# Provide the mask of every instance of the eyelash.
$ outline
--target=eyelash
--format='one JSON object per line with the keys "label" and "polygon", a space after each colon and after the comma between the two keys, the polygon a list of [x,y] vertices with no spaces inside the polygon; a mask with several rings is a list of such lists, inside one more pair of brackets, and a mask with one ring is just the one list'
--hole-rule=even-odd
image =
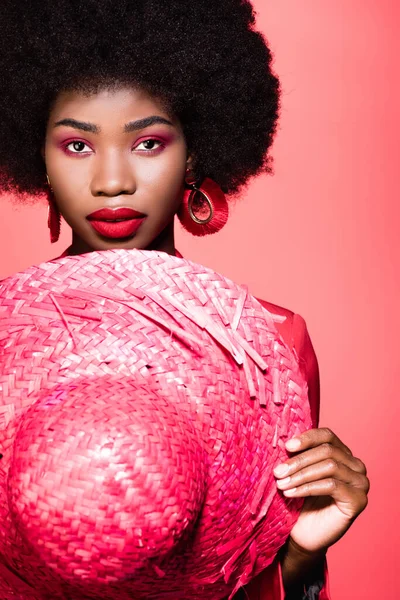
{"label": "eyelash", "polygon": [[[155,142],[160,145],[156,148],[148,150],[141,150],[138,152],[143,152],[146,154],[154,154],[158,153],[161,149],[165,148],[165,142],[162,141],[156,138],[151,138],[151,137],[140,141],[133,149],[137,149],[138,146],[147,142]],[[73,155],[84,155],[89,152],[75,151],[69,149],[69,146],[76,144],[82,144],[90,148],[90,147],[87,143],[80,140],[73,140],[64,144],[64,149],[68,154]]]}

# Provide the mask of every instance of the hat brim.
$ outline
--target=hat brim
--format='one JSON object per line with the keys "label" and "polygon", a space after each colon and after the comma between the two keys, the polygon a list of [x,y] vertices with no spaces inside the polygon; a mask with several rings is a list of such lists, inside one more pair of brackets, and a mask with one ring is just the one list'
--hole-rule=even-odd
{"label": "hat brim", "polygon": [[[269,565],[287,537],[302,507],[303,499],[287,499],[277,489],[272,469],[287,458],[284,440],[312,427],[306,385],[294,355],[277,332],[272,315],[242,287],[206,267],[159,252],[113,250],[65,258],[33,267],[0,283],[0,338],[2,391],[0,398],[2,467],[7,475],[0,483],[2,529],[0,551],[3,561],[44,594],[65,590],[91,598],[199,598],[211,593],[214,598],[224,598]],[[154,481],[158,479],[159,496],[144,496],[129,514],[111,538],[107,526],[121,505],[104,482],[93,488],[99,463],[92,448],[108,435],[113,460],[122,452],[116,441],[122,437],[131,444],[131,488],[138,473],[152,472]],[[140,539],[136,525],[151,522],[139,561],[133,551]],[[154,440],[149,451],[132,442],[134,424],[145,423],[137,440]],[[105,481],[115,480],[115,464],[104,460]],[[182,509],[173,521],[168,498],[174,498],[172,505]],[[83,491],[88,486],[96,490],[89,502]],[[102,508],[108,497],[109,513],[106,517]],[[72,441],[81,435],[78,453]],[[78,519],[86,521],[86,527],[74,527]],[[142,454],[155,460],[143,465]]]}

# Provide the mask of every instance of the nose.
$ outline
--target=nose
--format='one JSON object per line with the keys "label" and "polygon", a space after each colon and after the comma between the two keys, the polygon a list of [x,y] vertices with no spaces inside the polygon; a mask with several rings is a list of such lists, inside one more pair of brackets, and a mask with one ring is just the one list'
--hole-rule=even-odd
{"label": "nose", "polygon": [[94,170],[92,175],[91,188],[92,195],[96,197],[101,196],[113,197],[124,194],[129,195],[133,194],[136,190],[136,179],[132,163],[127,157],[118,152],[114,152],[103,156],[98,156],[95,165]]}

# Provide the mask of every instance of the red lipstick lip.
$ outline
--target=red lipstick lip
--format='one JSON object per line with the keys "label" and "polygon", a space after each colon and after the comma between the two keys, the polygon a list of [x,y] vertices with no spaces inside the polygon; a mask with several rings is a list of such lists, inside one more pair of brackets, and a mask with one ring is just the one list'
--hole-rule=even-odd
{"label": "red lipstick lip", "polygon": [[93,212],[86,217],[90,221],[113,221],[129,219],[142,219],[146,217],[146,215],[135,210],[130,208],[124,207],[114,209],[108,208],[103,208]]}
{"label": "red lipstick lip", "polygon": [[146,218],[133,218],[129,219],[126,219],[110,221],[106,220],[90,220],[89,223],[94,230],[103,237],[113,239],[126,239],[131,237],[136,234],[139,229]]}

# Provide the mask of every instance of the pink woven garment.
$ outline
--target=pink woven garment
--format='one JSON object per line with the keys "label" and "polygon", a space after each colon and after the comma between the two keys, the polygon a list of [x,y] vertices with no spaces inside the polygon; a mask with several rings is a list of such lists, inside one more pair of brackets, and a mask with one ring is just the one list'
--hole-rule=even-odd
{"label": "pink woven garment", "polygon": [[0,282],[0,523],[0,597],[26,600],[99,598],[109,600],[227,598],[270,564],[285,541],[303,505],[303,499],[286,499],[277,488],[272,468],[287,458],[284,440],[312,427],[306,386],[295,357],[276,330],[272,315],[241,287],[209,269],[165,253],[117,250],[64,258],[37,266]]}

